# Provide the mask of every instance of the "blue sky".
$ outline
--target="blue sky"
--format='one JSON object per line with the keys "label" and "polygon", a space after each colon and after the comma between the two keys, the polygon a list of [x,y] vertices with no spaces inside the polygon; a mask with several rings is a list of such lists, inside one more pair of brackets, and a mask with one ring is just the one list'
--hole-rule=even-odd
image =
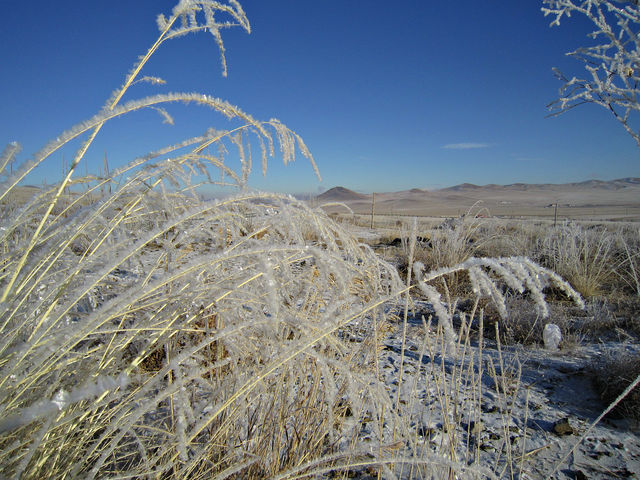
{"label": "blue sky", "polygon": [[[564,20],[560,28],[550,28],[537,0],[431,2],[427,1],[285,0],[246,0],[242,3],[252,25],[251,36],[239,29],[224,31],[229,77],[222,78],[217,47],[208,34],[179,38],[161,48],[142,73],[165,78],[167,86],[133,89],[130,99],[155,92],[196,91],[228,100],[260,119],[278,118],[303,137],[317,160],[323,179],[319,183],[304,158],[285,169],[274,160],[265,178],[256,173],[251,182],[258,189],[313,193],[338,185],[364,192],[443,187],[461,183],[552,183],[640,176],[640,151],[633,140],[602,107],[585,105],[559,117],[547,118],[546,105],[556,98],[560,84],[550,69],[557,67],[569,74],[581,73],[582,65],[563,54],[588,42],[589,25],[581,17]],[[23,145],[24,159],[69,127],[93,115],[122,81],[138,55],[144,54],[157,36],[156,14],[171,12],[173,0],[105,0],[55,2],[37,0],[13,3],[5,11],[0,46],[3,68],[0,77],[0,144],[16,140]],[[164,125],[156,113],[141,112],[107,127],[88,155],[91,169],[102,163],[105,150],[113,167],[179,139],[202,133],[206,127],[227,128],[226,120],[198,107],[169,106],[177,124]],[[36,174],[50,181],[60,172],[60,155]]]}

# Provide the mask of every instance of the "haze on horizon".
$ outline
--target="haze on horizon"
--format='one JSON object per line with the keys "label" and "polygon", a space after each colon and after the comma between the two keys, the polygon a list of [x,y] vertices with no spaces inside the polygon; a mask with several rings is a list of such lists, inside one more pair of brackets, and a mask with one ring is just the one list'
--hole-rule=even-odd
{"label": "haze on horizon", "polygon": [[[546,105],[556,99],[560,85],[551,70],[556,66],[568,75],[582,74],[582,65],[564,54],[589,43],[590,24],[574,16],[553,29],[540,10],[541,2],[494,2],[490,6],[469,0],[454,2],[409,2],[398,8],[389,2],[341,0],[318,2],[245,0],[242,4],[252,24],[251,36],[233,28],[223,33],[230,75],[222,78],[217,45],[208,35],[189,36],[167,44],[142,73],[165,78],[167,86],[139,86],[139,97],[153,92],[196,91],[229,100],[259,119],[278,118],[302,136],[317,160],[323,180],[319,183],[304,158],[284,169],[278,159],[271,162],[266,179],[255,173],[251,185],[262,190],[317,193],[338,185],[360,192],[432,189],[461,184],[560,183],[640,177],[640,152],[632,139],[604,109],[587,104],[559,117],[547,118]],[[138,55],[143,54],[157,37],[156,14],[170,12],[175,0],[149,0],[60,4],[39,0],[14,4],[6,12],[5,26],[0,33],[0,51],[5,67],[0,84],[2,146],[16,140],[24,146],[23,160],[69,127],[93,115],[121,82]],[[155,112],[142,112],[106,128],[89,155],[92,166],[100,165],[107,151],[112,167],[213,126],[223,127],[225,122],[208,111],[193,107],[174,106],[175,125],[164,125]],[[43,169],[38,175],[50,179],[61,172]]]}

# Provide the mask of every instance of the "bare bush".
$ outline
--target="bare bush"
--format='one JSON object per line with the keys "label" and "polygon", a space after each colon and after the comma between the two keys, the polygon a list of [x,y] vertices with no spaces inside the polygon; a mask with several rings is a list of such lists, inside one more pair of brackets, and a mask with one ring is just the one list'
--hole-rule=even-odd
{"label": "bare bush", "polygon": [[640,77],[640,3],[636,0],[543,0],[545,16],[550,15],[554,18],[551,26],[559,26],[562,19],[576,13],[582,15],[591,21],[596,29],[588,36],[595,41],[593,45],[580,48],[567,54],[583,62],[588,73],[586,78],[573,77],[569,79],[559,70],[555,69],[556,75],[564,82],[559,100],[551,104],[550,108],[558,113],[562,113],[584,103],[592,103],[603,107],[613,114],[615,118],[640,146],[640,131],[637,118],[640,113],[640,93],[639,89]]}
{"label": "bare bush", "polygon": [[[633,354],[621,349],[610,354],[592,365],[594,383],[604,403],[608,405],[614,402],[619,395],[632,384],[640,369],[640,358]],[[640,421],[640,390],[637,386],[623,399],[617,405],[612,411],[612,416],[619,416]]]}

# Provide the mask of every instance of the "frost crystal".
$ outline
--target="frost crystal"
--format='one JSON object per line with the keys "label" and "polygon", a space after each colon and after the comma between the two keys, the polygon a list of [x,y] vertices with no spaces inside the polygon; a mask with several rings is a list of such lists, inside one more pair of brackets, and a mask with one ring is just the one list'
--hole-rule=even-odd
{"label": "frost crystal", "polygon": [[56,394],[52,400],[52,403],[56,405],[59,410],[61,410],[65,408],[69,401],[69,395],[65,390],[61,389]]}

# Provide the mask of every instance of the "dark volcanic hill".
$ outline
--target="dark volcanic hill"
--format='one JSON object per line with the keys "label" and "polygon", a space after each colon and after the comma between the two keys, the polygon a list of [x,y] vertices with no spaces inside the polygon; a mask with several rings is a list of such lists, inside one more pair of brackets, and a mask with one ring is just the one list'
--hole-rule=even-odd
{"label": "dark volcanic hill", "polygon": [[473,190],[477,190],[483,188],[483,187],[474,184],[468,183],[464,183],[462,184],[456,185],[454,186],[441,189],[440,191],[445,192],[455,192]]}
{"label": "dark volcanic hill", "polygon": [[350,201],[367,199],[369,197],[367,195],[361,194],[343,187],[337,186],[317,196],[317,199],[323,202],[346,202]]}

